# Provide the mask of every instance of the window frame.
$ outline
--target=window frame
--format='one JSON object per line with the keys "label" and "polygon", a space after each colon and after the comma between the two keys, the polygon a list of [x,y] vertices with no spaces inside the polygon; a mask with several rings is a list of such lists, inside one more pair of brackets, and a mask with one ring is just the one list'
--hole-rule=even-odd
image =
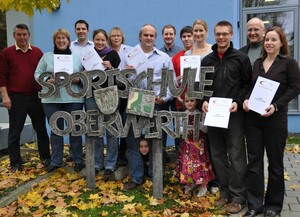
{"label": "window frame", "polygon": [[[240,41],[241,47],[242,47],[247,44],[247,30],[246,26],[247,20],[247,16],[253,14],[262,13],[283,12],[288,12],[292,11],[294,15],[294,57],[300,64],[300,55],[299,57],[300,47],[299,45],[300,41],[300,37],[299,20],[300,18],[299,13],[300,7],[300,3],[297,4],[299,5],[286,5],[288,6],[280,5],[269,6],[251,7],[243,8],[243,4],[240,5],[241,8],[240,19],[241,26],[240,31]],[[295,109],[289,109],[288,112],[289,115],[297,114],[298,116],[300,113],[300,95],[298,95],[297,100],[297,108]]]}

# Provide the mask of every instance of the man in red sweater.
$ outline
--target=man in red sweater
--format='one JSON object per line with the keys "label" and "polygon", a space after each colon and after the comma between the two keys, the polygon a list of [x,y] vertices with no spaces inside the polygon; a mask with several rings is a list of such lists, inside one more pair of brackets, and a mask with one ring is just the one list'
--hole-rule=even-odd
{"label": "man in red sweater", "polygon": [[34,128],[37,134],[38,147],[40,158],[46,166],[50,163],[50,158],[49,139],[46,128],[45,116],[38,93],[41,89],[41,88],[34,78],[34,73],[38,63],[43,54],[40,49],[29,44],[30,34],[27,24],[19,24],[14,27],[13,36],[15,40],[15,45],[3,49],[0,54],[0,89],[2,96],[3,106],[8,109],[9,119],[8,151],[10,159],[10,164],[13,171],[22,170],[22,161],[20,151],[20,137],[25,121],[27,113],[31,119],[33,128]]}

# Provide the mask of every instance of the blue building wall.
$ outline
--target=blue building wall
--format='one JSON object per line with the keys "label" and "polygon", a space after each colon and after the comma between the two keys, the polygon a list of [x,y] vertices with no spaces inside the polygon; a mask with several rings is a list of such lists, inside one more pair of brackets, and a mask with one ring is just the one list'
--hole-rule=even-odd
{"label": "blue building wall", "polygon": [[212,1],[200,0],[175,0],[171,1],[163,0],[150,0],[146,1],[136,0],[101,0],[103,1],[91,0],[82,1],[76,0],[71,0],[69,4],[62,0],[60,8],[56,11],[50,14],[45,11],[41,14],[37,12],[33,17],[34,44],[40,47],[45,52],[53,49],[52,35],[55,30],[59,28],[65,28],[70,31],[72,40],[76,38],[74,31],[74,24],[77,19],[86,19],[90,25],[90,40],[92,37],[92,31],[98,28],[102,28],[108,31],[114,26],[118,26],[122,28],[125,34],[126,44],[134,46],[138,43],[138,33],[141,26],[146,23],[154,24],[158,30],[158,35],[156,47],[160,48],[163,44],[161,36],[161,30],[164,25],[171,23],[176,27],[178,33],[176,40],[176,44],[182,46],[179,36],[179,32],[182,27],[186,25],[192,25],[195,19],[202,19],[206,20],[209,26],[209,34],[208,41],[214,44],[213,31],[213,27],[219,20],[227,20],[233,24],[235,34],[233,40],[235,46],[239,48],[239,30],[237,27],[237,22],[239,19],[239,1],[236,0],[232,1],[216,0]]}
{"label": "blue building wall", "polygon": [[[71,0],[69,4],[62,0],[60,8],[51,14],[45,11],[41,14],[37,12],[32,19],[32,32],[34,35],[34,44],[39,47],[45,52],[53,49],[53,45],[52,36],[53,32],[59,28],[66,28],[70,33],[73,41],[76,37],[74,30],[74,24],[77,19],[86,19],[90,25],[90,39],[92,39],[92,31],[99,28],[103,28],[108,32],[112,27],[117,26],[121,27],[125,34],[126,44],[133,46],[138,43],[138,33],[141,26],[146,23],[154,24],[157,28],[158,32],[158,37],[156,41],[156,47],[163,47],[163,41],[161,35],[161,30],[164,25],[170,23],[174,25],[177,30],[176,45],[182,46],[179,36],[180,29],[186,25],[192,25],[195,19],[203,19],[207,21],[209,28],[208,43],[214,43],[213,28],[216,23],[221,20],[226,20],[232,23],[234,30],[233,44],[236,48],[240,48],[240,30],[237,24],[240,19],[240,1],[236,0],[231,1],[217,0],[210,1],[202,0],[175,0],[171,1],[163,0],[150,0],[146,1],[136,0],[104,0],[100,1],[94,0],[87,0],[83,1],[75,0]],[[298,124],[300,120],[300,115],[290,115],[288,128],[289,132],[300,132],[300,128]]]}

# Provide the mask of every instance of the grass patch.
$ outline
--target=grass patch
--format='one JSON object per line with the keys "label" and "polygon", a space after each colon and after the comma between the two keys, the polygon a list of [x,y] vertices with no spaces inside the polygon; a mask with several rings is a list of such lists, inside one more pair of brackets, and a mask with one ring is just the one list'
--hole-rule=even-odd
{"label": "grass patch", "polygon": [[289,136],[287,140],[287,144],[300,144],[300,137],[298,136]]}

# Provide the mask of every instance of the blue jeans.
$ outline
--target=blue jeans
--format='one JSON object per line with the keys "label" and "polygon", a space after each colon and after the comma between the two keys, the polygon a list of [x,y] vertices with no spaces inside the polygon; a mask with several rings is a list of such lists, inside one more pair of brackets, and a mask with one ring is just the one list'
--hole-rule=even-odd
{"label": "blue jeans", "polygon": [[[51,132],[50,138],[51,146],[52,150],[51,165],[61,167],[63,163],[63,155],[64,141],[63,136],[56,135],[52,130]],[[73,111],[78,110],[82,110],[83,108],[83,104],[81,103],[43,103],[43,107],[49,124],[49,120],[54,113],[58,111],[64,111],[70,113]],[[82,136],[73,136],[69,135],[70,144],[72,151],[74,162],[79,164],[83,164],[82,153],[83,153],[82,148]],[[59,129],[63,129],[64,127],[64,120],[61,118],[59,118],[56,123]]]}
{"label": "blue jeans", "polygon": [[127,145],[126,156],[128,162],[130,174],[132,177],[132,181],[138,184],[140,184],[143,182],[144,176],[144,166],[142,157],[140,153],[139,146],[139,139],[141,138],[134,138],[134,134],[133,131],[132,126],[131,126],[128,134],[126,140]]}
{"label": "blue jeans", "polygon": [[[100,169],[105,167],[105,169],[112,169],[114,170],[116,166],[118,155],[118,138],[113,136],[111,133],[106,130],[106,138],[107,142],[106,151],[106,156],[105,165],[104,162],[104,141],[103,137],[98,137],[94,138],[95,154],[95,168],[99,168]],[[94,97],[91,97],[85,100],[86,111],[87,110],[97,110],[100,112],[96,103]],[[93,130],[97,130],[98,121],[95,122],[97,123],[93,126]],[[108,120],[110,116],[104,116],[104,121]]]}

